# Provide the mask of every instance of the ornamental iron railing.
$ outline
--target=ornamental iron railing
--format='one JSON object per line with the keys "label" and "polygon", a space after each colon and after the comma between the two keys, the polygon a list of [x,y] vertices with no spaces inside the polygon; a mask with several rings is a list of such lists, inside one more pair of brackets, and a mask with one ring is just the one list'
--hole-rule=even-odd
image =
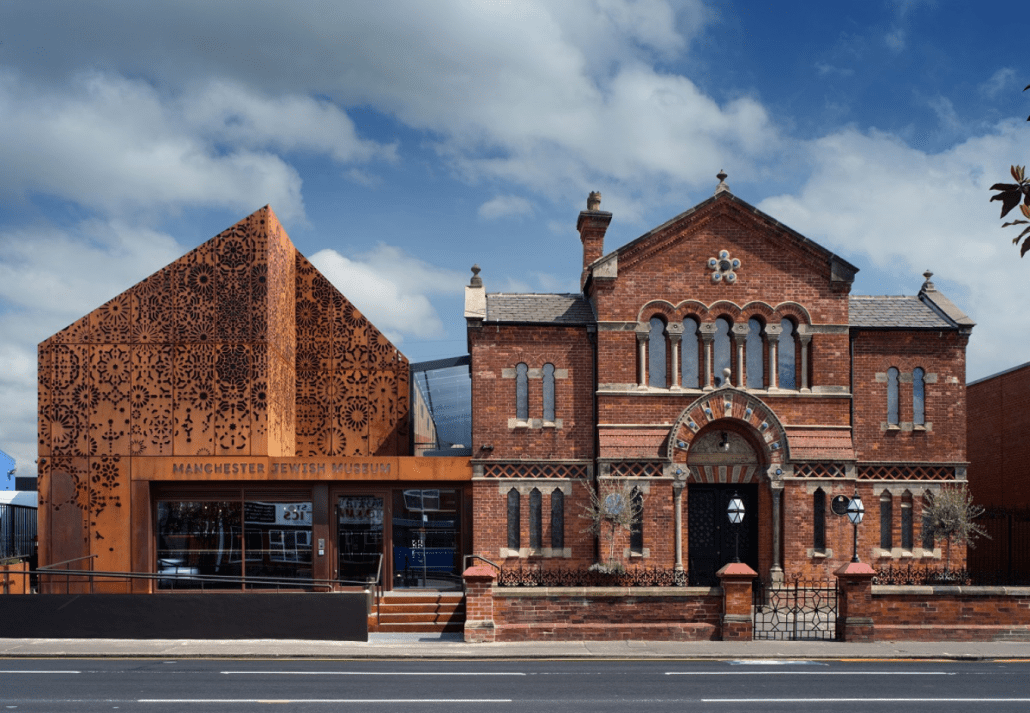
{"label": "ornamental iron railing", "polygon": [[838,605],[837,579],[805,579],[795,575],[787,581],[779,583],[765,583],[758,579],[753,581],[753,640],[835,640]]}
{"label": "ornamental iron railing", "polygon": [[497,585],[504,587],[683,587],[687,585],[688,578],[687,571],[653,567],[644,567],[630,568],[620,571],[614,571],[583,567],[557,568],[519,568],[502,568],[498,573]]}

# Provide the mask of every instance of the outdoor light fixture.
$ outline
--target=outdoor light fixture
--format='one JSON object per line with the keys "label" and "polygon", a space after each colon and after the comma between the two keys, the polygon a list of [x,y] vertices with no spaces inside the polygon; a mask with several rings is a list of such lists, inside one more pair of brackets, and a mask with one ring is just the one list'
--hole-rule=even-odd
{"label": "outdoor light fixture", "polygon": [[718,445],[718,449],[723,452],[728,452],[730,448],[730,443],[726,432],[721,432],[721,439]]}
{"label": "outdoor light fixture", "polygon": [[861,523],[864,515],[864,506],[857,490],[856,485],[855,494],[847,505],[847,515],[850,521],[853,525],[854,533],[853,557],[851,561],[855,563],[859,562],[857,551],[857,525]]}
{"label": "outdoor light fixture", "polygon": [[[728,505],[727,512],[730,523],[735,526],[739,526],[743,521],[745,513],[745,508],[743,503],[735,491]],[[739,555],[739,527],[734,527],[735,537],[735,562],[740,562]]]}

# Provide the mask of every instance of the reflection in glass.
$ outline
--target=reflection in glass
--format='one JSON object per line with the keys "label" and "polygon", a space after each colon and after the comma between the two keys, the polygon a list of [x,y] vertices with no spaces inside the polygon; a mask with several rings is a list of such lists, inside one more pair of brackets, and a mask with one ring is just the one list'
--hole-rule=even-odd
{"label": "reflection in glass", "polygon": [[[240,502],[214,501],[207,502],[189,501],[162,501],[157,504],[156,548],[158,573],[168,577],[158,579],[158,589],[200,588],[202,583],[191,575],[217,575],[239,577],[242,573],[241,553],[243,549]],[[237,589],[241,587],[240,582],[219,582],[205,581],[202,587],[214,589]]]}
{"label": "reflection in glass", "polygon": [[459,496],[458,490],[426,489],[394,490],[393,501],[392,526],[394,587],[426,587],[439,589],[461,587],[459,535]]}
{"label": "reflection in glass", "polygon": [[[289,502],[267,501],[244,502],[245,562],[245,573],[248,578],[259,577],[296,580],[312,578],[312,505],[310,501]],[[274,588],[276,583],[258,583],[248,580],[247,588]]]}
{"label": "reflection in glass", "polygon": [[383,552],[383,498],[374,496],[339,496],[337,503],[338,571],[338,579],[353,583],[363,583],[376,580],[380,565],[380,559]]}

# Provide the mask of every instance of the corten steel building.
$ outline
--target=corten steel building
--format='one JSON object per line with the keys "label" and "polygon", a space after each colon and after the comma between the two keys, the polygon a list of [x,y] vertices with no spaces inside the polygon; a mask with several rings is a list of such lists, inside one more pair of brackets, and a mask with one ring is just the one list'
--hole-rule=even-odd
{"label": "corten steel building", "polygon": [[[692,585],[711,585],[739,542],[740,557],[769,582],[787,575],[826,576],[852,557],[854,531],[847,518],[834,513],[842,497],[862,496],[866,518],[858,528],[857,555],[870,565],[940,565],[942,552],[922,536],[922,508],[936,488],[966,479],[965,348],[974,323],[933,286],[929,272],[916,296],[850,296],[856,267],[731,194],[722,175],[714,196],[610,253],[602,243],[613,214],[600,210],[600,194],[592,194],[577,224],[583,247],[581,294],[504,294],[487,292],[477,267],[465,293],[473,396],[474,552],[509,567],[576,567],[607,558],[579,516],[589,501],[588,488],[629,482],[643,513],[614,548],[620,564],[685,570]],[[730,528],[725,510],[735,492],[747,510],[742,527]]]}
{"label": "corten steel building", "polygon": [[[404,356],[295,249],[270,208],[265,207],[39,344],[39,524],[41,565],[74,560],[71,569],[181,575],[144,580],[97,579],[97,591],[138,591],[189,586],[191,575],[220,575],[237,579],[204,587],[241,588],[240,577],[365,581],[382,569],[384,585],[446,588],[460,583],[461,555],[471,550],[469,459],[411,457],[409,365]],[[60,590],[87,584],[61,581]]]}

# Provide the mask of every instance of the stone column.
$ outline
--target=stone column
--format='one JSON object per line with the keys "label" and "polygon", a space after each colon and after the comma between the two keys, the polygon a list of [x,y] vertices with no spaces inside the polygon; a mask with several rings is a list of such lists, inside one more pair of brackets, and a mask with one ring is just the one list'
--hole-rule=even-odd
{"label": "stone column", "polygon": [[681,366],[680,359],[680,350],[683,332],[683,328],[682,323],[671,323],[666,327],[671,345],[671,366],[672,376],[671,389],[680,389]]}
{"label": "stone column", "polygon": [[778,325],[767,325],[765,329],[766,340],[769,356],[769,364],[768,389],[773,390],[778,389],[778,341],[779,337],[782,332],[782,327]]}
{"label": "stone column", "polygon": [[705,323],[700,325],[699,330],[703,345],[704,357],[704,373],[702,377],[702,389],[707,390],[713,390],[713,348],[714,338],[717,328],[714,323]]}
{"label": "stone column", "polygon": [[464,630],[464,641],[470,643],[492,643],[495,639],[494,609],[492,592],[495,575],[493,568],[485,565],[472,566],[463,573],[466,593],[466,620]]}
{"label": "stone column", "polygon": [[746,386],[745,373],[745,346],[748,333],[748,325],[746,322],[742,324],[735,324],[732,328],[732,335],[736,346],[737,364],[737,387],[743,390]]}
{"label": "stone column", "polygon": [[722,641],[749,641],[753,639],[752,594],[752,582],[758,574],[745,563],[736,562],[726,564],[717,572],[723,592]]}
{"label": "stone column", "polygon": [[681,572],[684,570],[683,564],[682,547],[682,495],[685,485],[685,473],[681,474],[677,474],[673,485],[674,503],[675,527],[675,572]]}
{"label": "stone column", "polygon": [[[779,583],[783,581],[783,572],[781,554],[781,504],[784,485],[780,477],[771,474],[770,486],[772,497],[772,529],[773,555],[770,576],[772,582]],[[771,470],[775,471],[778,467],[774,466]]]}
{"label": "stone column", "polygon": [[648,338],[649,334],[644,325],[638,325],[636,332],[636,336],[638,348],[638,388],[643,389],[647,388],[647,375],[648,371],[647,356]]}
{"label": "stone column", "polygon": [[838,579],[838,609],[836,625],[838,639],[844,641],[872,642],[876,640],[875,631],[875,623],[872,617],[871,581],[876,572],[867,564],[859,562],[850,562],[836,570],[835,574]]}
{"label": "stone column", "polygon": [[809,352],[812,335],[807,333],[801,332],[799,335],[801,354],[801,392],[810,392],[809,378],[808,374],[809,370],[808,366],[809,356]]}

